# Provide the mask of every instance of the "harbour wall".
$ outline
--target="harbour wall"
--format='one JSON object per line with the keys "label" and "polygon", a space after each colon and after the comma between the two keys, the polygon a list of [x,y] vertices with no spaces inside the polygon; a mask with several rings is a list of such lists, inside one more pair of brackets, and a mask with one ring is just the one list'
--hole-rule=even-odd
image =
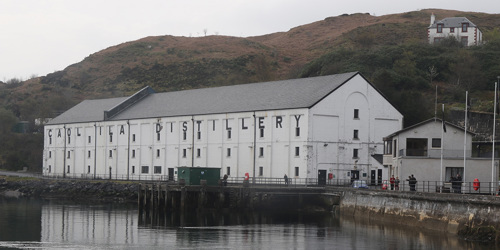
{"label": "harbour wall", "polygon": [[328,188],[328,192],[334,192],[341,195],[339,208],[342,216],[351,216],[357,219],[378,221],[389,224],[407,225],[411,227],[428,229],[457,234],[463,238],[471,240],[500,242],[500,198],[496,196],[434,193],[404,192],[347,189],[343,188]]}

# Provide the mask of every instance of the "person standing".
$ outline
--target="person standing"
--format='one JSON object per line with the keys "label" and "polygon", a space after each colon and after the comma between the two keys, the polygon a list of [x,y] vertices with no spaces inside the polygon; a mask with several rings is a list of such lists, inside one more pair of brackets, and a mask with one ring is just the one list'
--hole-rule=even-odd
{"label": "person standing", "polygon": [[399,185],[400,181],[398,177],[396,177],[395,182],[395,190],[399,190]]}
{"label": "person standing", "polygon": [[285,185],[288,185],[288,178],[286,174],[284,175]]}
{"label": "person standing", "polygon": [[392,175],[390,179],[390,182],[391,190],[394,190],[395,180],[394,175]]}

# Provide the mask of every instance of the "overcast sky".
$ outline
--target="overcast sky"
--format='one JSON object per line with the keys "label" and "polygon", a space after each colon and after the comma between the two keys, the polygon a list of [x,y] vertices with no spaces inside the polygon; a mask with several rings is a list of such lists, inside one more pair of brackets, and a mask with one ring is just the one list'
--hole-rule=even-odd
{"label": "overcast sky", "polygon": [[124,42],[136,40],[148,36],[172,35],[177,36],[202,36],[206,28],[208,36],[213,34],[244,37],[261,35],[289,30],[294,27],[347,13],[369,13],[376,16],[433,8],[490,13],[500,13],[500,0],[420,0],[416,1],[396,0],[350,0],[346,1],[334,0],[158,0],[16,0],[0,0],[0,80],[4,82],[12,78],[26,79],[33,75],[41,76],[63,69],[72,64],[82,61],[86,56],[104,49]]}

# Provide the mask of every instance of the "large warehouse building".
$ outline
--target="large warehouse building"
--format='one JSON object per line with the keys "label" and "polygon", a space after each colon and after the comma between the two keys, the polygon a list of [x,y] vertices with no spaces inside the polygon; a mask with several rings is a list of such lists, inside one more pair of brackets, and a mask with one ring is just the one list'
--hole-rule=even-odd
{"label": "large warehouse building", "polygon": [[381,93],[358,72],[327,76],[161,93],[155,93],[149,86],[129,97],[94,100],[85,100],[54,119],[45,126],[43,174],[49,176],[80,178],[146,179],[157,180],[175,178],[177,166],[221,168],[221,175],[227,174],[231,177],[242,177],[247,173],[252,177],[271,177],[282,178],[285,174],[290,177],[323,181],[327,178],[348,179],[354,176],[363,179],[387,179],[388,172],[374,156],[383,154],[383,137],[401,129],[403,116],[384,97]]}

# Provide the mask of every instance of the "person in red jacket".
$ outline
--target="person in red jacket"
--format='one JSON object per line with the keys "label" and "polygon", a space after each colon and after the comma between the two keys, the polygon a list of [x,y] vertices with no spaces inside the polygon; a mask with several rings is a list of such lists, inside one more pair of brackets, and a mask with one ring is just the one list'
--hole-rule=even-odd
{"label": "person in red jacket", "polygon": [[395,179],[393,174],[390,179],[390,182],[391,190],[394,190]]}

